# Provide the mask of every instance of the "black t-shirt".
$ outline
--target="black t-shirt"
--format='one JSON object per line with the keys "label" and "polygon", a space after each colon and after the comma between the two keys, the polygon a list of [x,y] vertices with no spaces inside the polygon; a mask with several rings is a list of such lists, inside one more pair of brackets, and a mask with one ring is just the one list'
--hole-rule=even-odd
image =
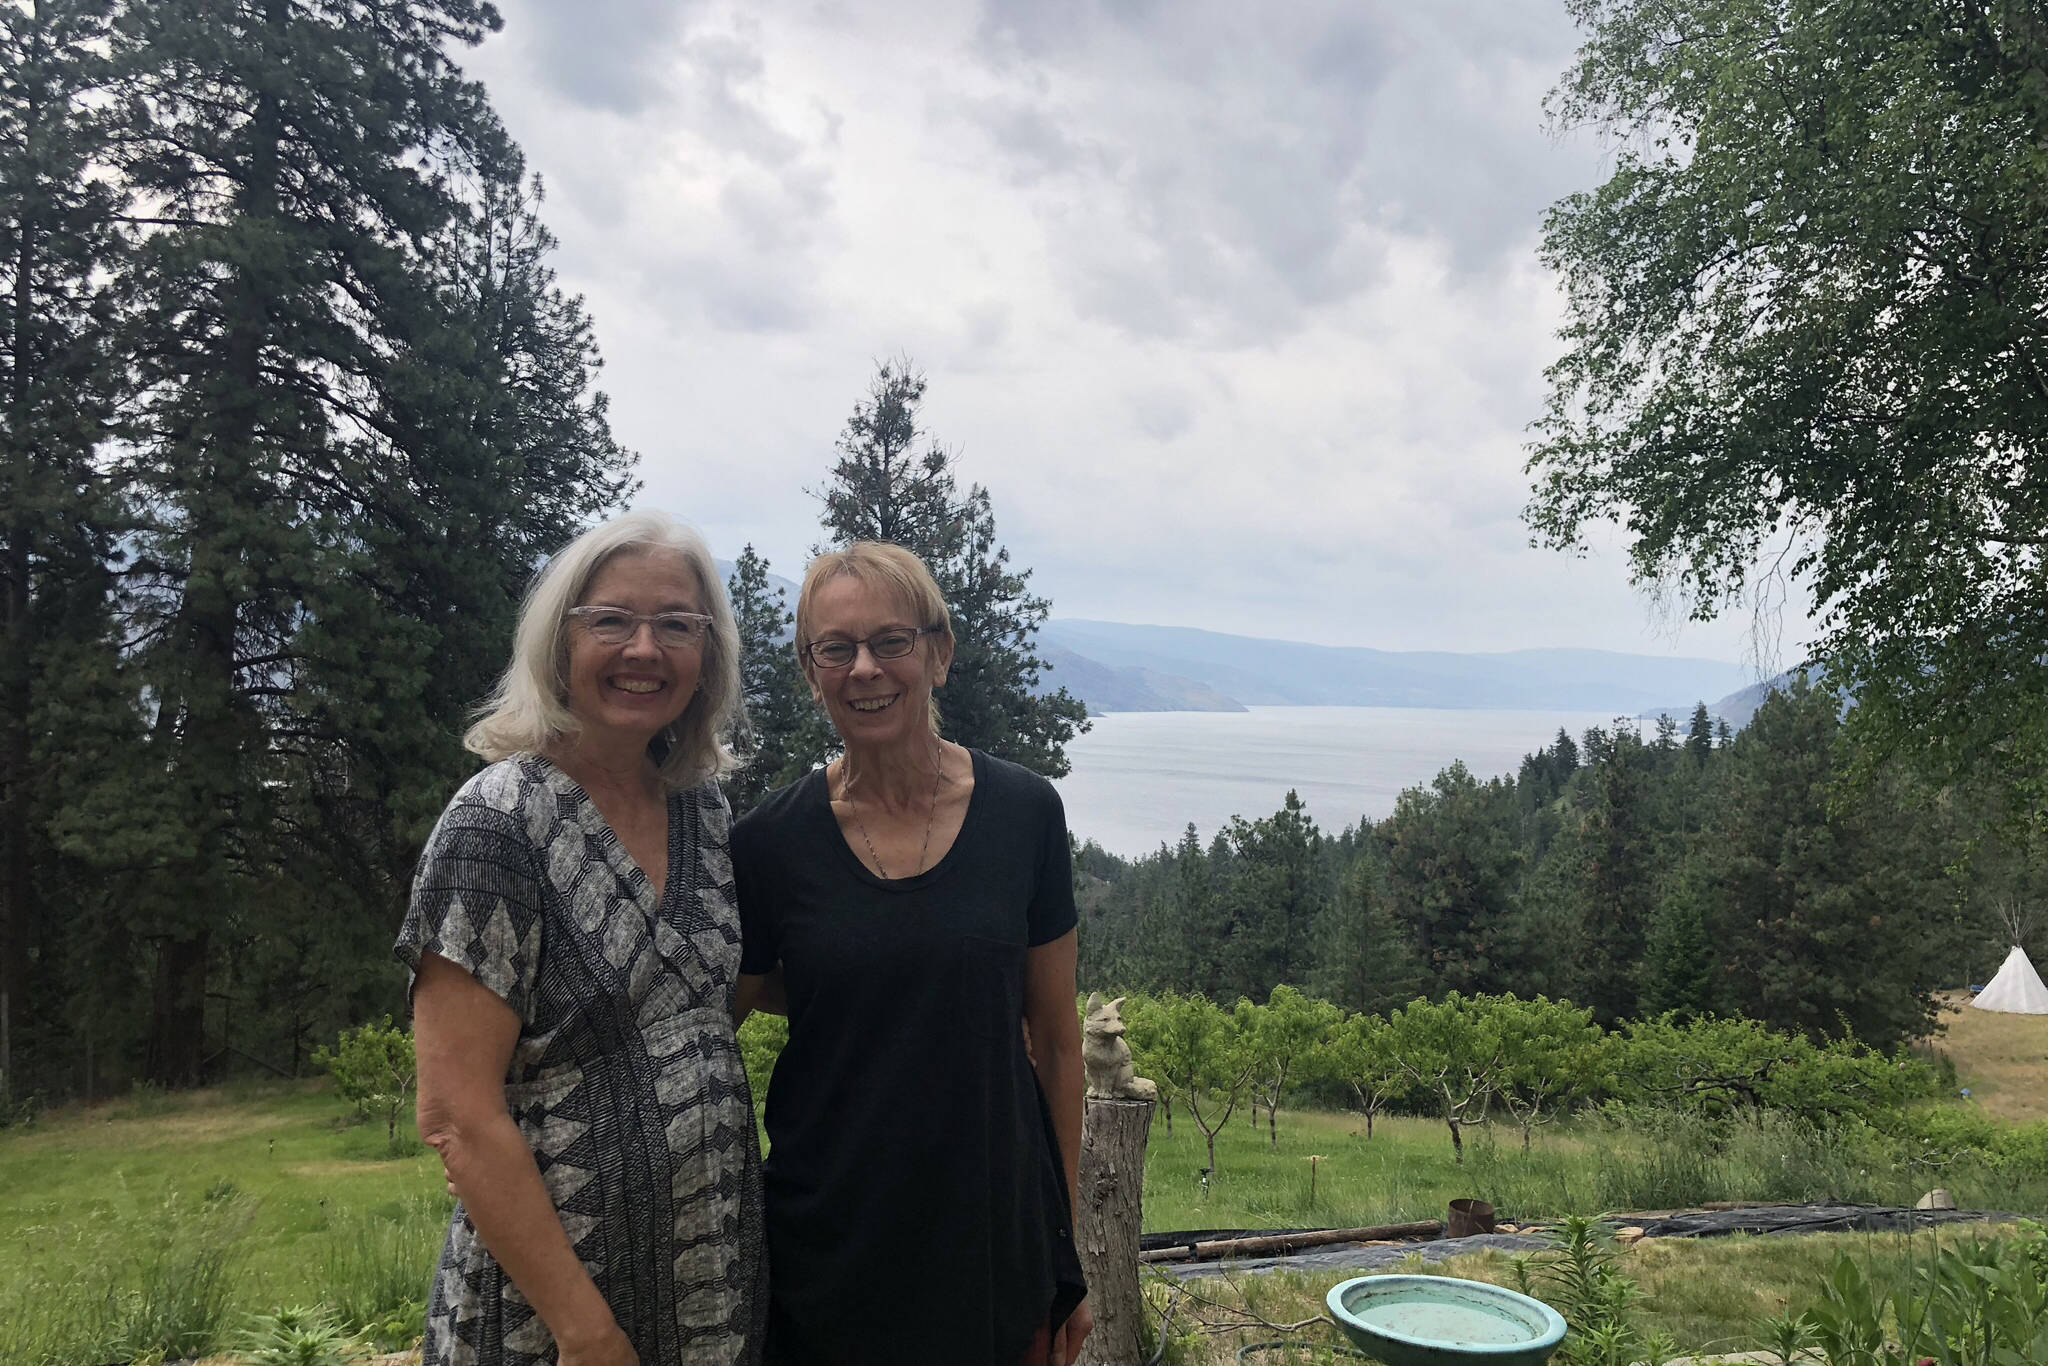
{"label": "black t-shirt", "polygon": [[1047,1316],[1061,1322],[1084,1293],[1054,1129],[1021,1035],[1026,951],[1060,937],[1076,925],[1064,811],[1052,785],[1026,769],[972,750],[975,787],[957,840],[936,866],[911,879],[881,880],[852,853],[832,813],[822,769],[775,793],[734,827],[731,846],[743,928],[742,972],[759,974],[783,965],[791,1034],[772,1076],[765,1112],[771,1148],[765,1166],[771,1277],[770,1351],[777,1364],[1013,1366]]}

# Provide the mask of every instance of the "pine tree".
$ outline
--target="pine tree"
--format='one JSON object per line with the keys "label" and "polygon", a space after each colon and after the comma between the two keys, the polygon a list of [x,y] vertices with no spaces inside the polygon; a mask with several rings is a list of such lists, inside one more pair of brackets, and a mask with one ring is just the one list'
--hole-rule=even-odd
{"label": "pine tree", "polygon": [[1337,890],[1325,907],[1316,936],[1316,962],[1309,979],[1310,992],[1349,1011],[1380,1015],[1420,993],[1424,980],[1408,940],[1390,908],[1384,860],[1368,849],[1343,875]]}
{"label": "pine tree", "polygon": [[1577,892],[1583,915],[1584,983],[1581,999],[1604,1025],[1636,1014],[1638,985],[1654,892],[1656,862],[1650,801],[1659,751],[1645,744],[1634,730],[1618,724],[1603,745],[1586,747],[1597,758],[1581,787],[1581,859]]}
{"label": "pine tree", "polygon": [[1275,986],[1299,984],[1311,967],[1313,932],[1329,899],[1320,852],[1323,838],[1296,792],[1289,790],[1279,812],[1252,822],[1236,817],[1223,832],[1228,851],[1220,894],[1222,927],[1218,997],[1265,997]]}
{"label": "pine tree", "polygon": [[1696,767],[1704,767],[1715,746],[1712,718],[1704,701],[1697,704],[1691,718],[1684,747],[1688,757]]}
{"label": "pine tree", "polygon": [[1683,1019],[1696,1018],[1714,1009],[1715,946],[1709,938],[1700,890],[1683,882],[1672,889],[1659,904],[1650,925],[1640,1000],[1642,1013],[1648,1017],[1675,1011]]}
{"label": "pine tree", "polygon": [[1919,792],[1911,776],[1895,769],[1882,787],[1845,790],[1838,781],[1848,762],[1836,696],[1800,681],[1767,697],[1726,757],[1727,779],[1712,821],[1677,874],[1679,885],[1695,887],[1719,967],[1712,993],[1713,1008],[1815,1036],[1840,1033],[1845,1023],[1864,1042],[1887,1048],[1922,1034],[1931,1022],[1944,965],[1925,950],[1953,896],[1942,873],[1961,850],[1940,805]]}
{"label": "pine tree", "polygon": [[[47,1064],[63,985],[56,920],[44,908],[64,904],[74,915],[89,902],[49,834],[73,758],[61,738],[67,728],[122,726],[128,712],[103,686],[117,648],[110,637],[111,565],[120,508],[98,459],[122,397],[108,278],[121,262],[117,227],[126,197],[100,174],[114,131],[105,106],[115,75],[104,57],[112,0],[34,0],[0,7],[0,361],[0,1030],[12,1056],[0,1056],[0,1099],[49,1079],[19,1075],[32,1057]],[[62,690],[39,687],[45,677],[64,680]]]}
{"label": "pine tree", "polygon": [[1395,812],[1379,827],[1386,851],[1390,907],[1411,938],[1436,991],[1494,992],[1514,989],[1514,964],[1508,951],[1520,905],[1520,887],[1526,854],[1514,836],[1518,824],[1512,787],[1498,779],[1480,783],[1461,762],[1455,762],[1424,788],[1407,789],[1397,799]]}
{"label": "pine tree", "polygon": [[768,565],[748,543],[736,561],[727,585],[740,637],[745,718],[735,744],[747,764],[727,781],[727,791],[736,817],[746,812],[771,790],[795,779],[824,754],[822,724],[810,702],[790,644],[790,628],[794,619],[783,589],[768,585]]}
{"label": "pine tree", "polygon": [[413,0],[368,11],[342,0],[268,0],[230,9],[197,0],[166,0],[122,12],[115,52],[130,80],[121,170],[155,208],[123,287],[136,321],[130,356],[144,388],[128,477],[149,518],[138,534],[131,687],[152,704],[150,737],[98,805],[115,819],[98,842],[158,871],[131,896],[128,932],[155,947],[146,1075],[169,1085],[196,1080],[207,1057],[204,1002],[209,980],[270,923],[262,907],[310,885],[334,941],[356,960],[390,927],[418,839],[464,762],[454,744],[461,713],[502,660],[513,600],[536,558],[626,489],[628,464],[585,387],[595,360],[581,306],[552,289],[529,187],[481,92],[449,61],[449,47],[479,41],[498,18],[479,0]]}
{"label": "pine tree", "polygon": [[958,493],[950,452],[926,439],[916,420],[927,380],[906,358],[880,364],[866,399],[858,403],[835,447],[839,453],[830,482],[817,493],[823,505],[821,520],[836,546],[863,539],[895,542],[919,556],[928,565],[946,598],[956,638],[954,663],[938,699],[946,737],[1057,778],[1069,769],[1063,746],[1088,726],[1085,705],[1062,688],[1046,691],[1040,682],[1047,665],[1036,653],[1036,636],[1051,604],[1028,591],[1029,571],[1011,568],[1008,551],[998,542],[991,497],[981,485]]}

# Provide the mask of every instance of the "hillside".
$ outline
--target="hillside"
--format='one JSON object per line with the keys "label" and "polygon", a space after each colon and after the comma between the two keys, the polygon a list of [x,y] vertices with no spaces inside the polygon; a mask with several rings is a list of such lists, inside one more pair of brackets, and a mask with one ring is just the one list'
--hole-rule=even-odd
{"label": "hillside", "polygon": [[[1067,686],[1096,710],[1218,710],[1217,699],[1247,706],[1313,705],[1588,711],[1633,714],[1672,695],[1719,696],[1746,682],[1742,666],[1717,661],[1573,649],[1542,649],[1495,653],[1397,652],[1237,636],[1184,628],[1054,618],[1040,631],[1041,648],[1062,651],[1069,674],[1052,671],[1047,686]],[[1132,705],[1147,693],[1175,706]],[[1099,682],[1108,686],[1094,696],[1089,689]]]}
{"label": "hillside", "polygon": [[1958,1087],[1970,1090],[1972,1102],[1993,1118],[2005,1122],[2048,1120],[2048,1016],[2029,1016],[1979,1010],[1967,1005],[1967,993],[1947,993],[1940,1019],[1944,1031],[1930,1045],[1955,1063]]}

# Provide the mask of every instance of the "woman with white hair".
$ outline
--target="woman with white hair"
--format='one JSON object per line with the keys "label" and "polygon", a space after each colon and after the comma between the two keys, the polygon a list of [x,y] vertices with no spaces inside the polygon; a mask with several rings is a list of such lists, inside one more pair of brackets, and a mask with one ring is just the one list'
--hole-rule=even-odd
{"label": "woman with white hair", "polygon": [[452,799],[424,849],[395,953],[412,968],[420,1127],[459,1198],[431,1292],[423,1366],[618,1366],[758,1362],[766,1277],[756,1128],[732,1014],[741,943],[728,854],[729,812],[715,780],[733,761],[720,736],[739,705],[738,638],[727,596],[701,539],[663,515],[636,511],[583,533],[539,573],[522,607],[511,664],[465,744],[489,762]]}

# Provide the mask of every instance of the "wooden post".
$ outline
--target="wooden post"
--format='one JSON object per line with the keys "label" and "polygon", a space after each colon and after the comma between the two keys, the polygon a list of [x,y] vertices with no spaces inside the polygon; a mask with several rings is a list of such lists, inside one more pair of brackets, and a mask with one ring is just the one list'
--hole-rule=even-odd
{"label": "wooden post", "polygon": [[1078,1243],[1095,1324],[1075,1366],[1142,1366],[1145,1307],[1139,1283],[1139,1237],[1142,1227],[1142,1196],[1146,1145],[1154,1106],[1151,1101],[1091,1098],[1086,1101],[1079,1179]]}

